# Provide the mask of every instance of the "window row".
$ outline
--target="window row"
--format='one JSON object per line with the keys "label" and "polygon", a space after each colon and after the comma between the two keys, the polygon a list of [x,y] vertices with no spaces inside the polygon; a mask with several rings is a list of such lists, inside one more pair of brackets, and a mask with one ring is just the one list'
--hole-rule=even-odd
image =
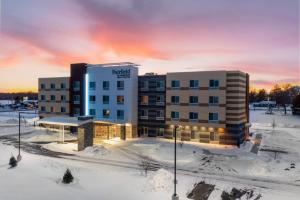
{"label": "window row", "polygon": [[[60,85],[59,83],[60,87],[57,87],[55,83],[51,83],[50,85],[50,89],[66,89],[67,88],[67,84],[65,83],[60,83]],[[40,85],[40,89],[46,89],[46,84],[45,83],[41,83]]]}
{"label": "window row", "polygon": [[[108,109],[103,109],[102,112],[102,118],[104,118],[109,119],[110,117],[111,111]],[[124,110],[118,110],[116,111],[117,119],[124,120]],[[89,115],[94,116],[96,116],[96,109],[90,109],[89,111]]]}
{"label": "window row", "polygon": [[[215,89],[219,88],[219,80],[215,80],[211,79],[210,81],[209,79],[209,88],[211,89]],[[192,89],[198,89],[199,87],[199,80],[190,80],[189,83],[189,87]],[[181,87],[181,83],[180,80],[171,80],[171,87],[174,88],[179,88]]]}
{"label": "window row", "polygon": [[[110,88],[110,82],[108,81],[102,81],[102,90],[109,90]],[[125,85],[124,81],[120,80],[121,81],[117,81],[117,90],[124,90]],[[97,87],[96,82],[89,82],[89,90],[96,90]]]}
{"label": "window row", "polygon": [[164,104],[165,100],[165,96],[163,95],[150,96],[146,95],[142,95],[141,97],[140,95],[140,103],[146,105],[150,103],[151,102],[160,104]]}
{"label": "window row", "polygon": [[165,81],[161,80],[155,81],[150,80],[148,81],[144,80],[146,81],[139,81],[139,88],[142,90],[147,90],[151,88],[159,90],[164,90],[165,88]]}
{"label": "window row", "polygon": [[[59,100],[62,101],[67,101],[67,99],[66,95],[60,95],[59,98],[56,98],[56,95],[50,95],[50,100],[53,101]],[[41,95],[40,98],[41,101],[46,101],[47,100],[46,95]]]}
{"label": "window row", "polygon": [[[140,117],[144,118],[149,116],[149,110],[145,109],[140,110],[140,114],[139,112]],[[165,113],[164,114],[164,110],[157,110],[153,111],[155,112],[155,117],[159,118],[163,118]]]}
{"label": "window row", "polygon": [[[60,107],[60,112],[62,113],[66,113],[66,107]],[[47,111],[45,106],[41,106],[40,109],[40,111],[45,112],[47,112]],[[48,112],[59,112],[55,110],[54,107],[50,107],[50,110]]]}
{"label": "window row", "polygon": [[[209,96],[209,97],[208,101],[210,105],[218,105],[219,103],[219,97],[217,96]],[[197,104],[199,103],[199,99],[198,96],[189,96],[189,103],[192,104]],[[180,97],[178,96],[171,96],[171,103],[174,104],[180,104]]]}
{"label": "window row", "polygon": [[[208,118],[208,120],[212,122],[220,120],[219,119],[218,113],[209,113]],[[194,120],[198,121],[199,118],[198,113],[199,112],[189,112],[189,120],[192,120],[190,121]],[[174,120],[179,120],[180,118],[180,113],[176,111],[171,111],[171,119]]]}
{"label": "window row", "polygon": [[[125,100],[123,95],[117,95],[116,98],[116,103],[121,105],[125,103],[124,102]],[[102,103],[105,104],[109,104],[110,102],[110,96],[106,95],[103,95],[102,98]],[[89,98],[89,102],[91,103],[95,103],[96,101],[96,96],[94,95],[90,95]]]}

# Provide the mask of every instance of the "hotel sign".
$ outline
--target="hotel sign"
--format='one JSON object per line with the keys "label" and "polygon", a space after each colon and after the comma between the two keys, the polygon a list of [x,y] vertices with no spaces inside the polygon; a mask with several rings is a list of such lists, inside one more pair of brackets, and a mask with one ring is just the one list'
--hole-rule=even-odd
{"label": "hotel sign", "polygon": [[112,70],[112,74],[115,75],[117,75],[117,78],[130,78],[130,69],[122,69],[118,70]]}

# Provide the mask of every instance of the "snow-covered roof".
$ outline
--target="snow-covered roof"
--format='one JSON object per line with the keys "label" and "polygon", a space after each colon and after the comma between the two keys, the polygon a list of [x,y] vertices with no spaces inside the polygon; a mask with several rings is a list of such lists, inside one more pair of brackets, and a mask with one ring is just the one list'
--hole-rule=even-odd
{"label": "snow-covered roof", "polygon": [[91,119],[85,120],[81,120],[77,118],[79,117],[46,117],[48,118],[44,118],[37,121],[37,123],[42,124],[59,125],[69,126],[73,126],[77,127],[89,122],[90,122],[94,121]]}

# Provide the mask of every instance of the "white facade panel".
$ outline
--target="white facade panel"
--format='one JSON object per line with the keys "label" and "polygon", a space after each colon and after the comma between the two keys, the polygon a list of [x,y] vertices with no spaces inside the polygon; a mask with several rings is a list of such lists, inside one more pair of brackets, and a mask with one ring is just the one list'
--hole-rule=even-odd
{"label": "white facade panel", "polygon": [[[95,119],[98,120],[110,122],[123,124],[128,123],[135,125],[137,124],[138,95],[138,68],[133,66],[125,66],[107,67],[103,67],[99,65],[89,65],[87,69],[87,74],[86,79],[88,79],[86,86],[88,88],[88,92],[86,94],[86,101],[89,105],[85,106],[87,111],[90,112],[90,110],[95,111]],[[117,110],[124,110],[124,120],[117,118]],[[124,96],[124,104],[117,104],[117,96]],[[118,89],[117,84],[118,81],[124,81],[124,89],[122,90]],[[109,88],[105,90],[103,87],[103,82],[108,80],[109,84]],[[103,96],[109,96],[109,103],[105,104],[103,101]],[[107,119],[103,114],[103,110],[109,110],[109,116]],[[89,85],[91,82],[95,82],[95,88],[91,89]],[[90,96],[95,97],[95,102],[91,101]]]}

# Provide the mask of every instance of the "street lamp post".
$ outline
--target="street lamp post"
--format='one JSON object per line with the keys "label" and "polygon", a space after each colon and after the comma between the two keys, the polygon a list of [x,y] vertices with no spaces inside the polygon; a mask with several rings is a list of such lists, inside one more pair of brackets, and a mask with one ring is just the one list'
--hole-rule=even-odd
{"label": "street lamp post", "polygon": [[21,117],[21,112],[18,113],[19,123],[18,131],[19,133],[19,139],[18,144],[19,142],[18,153],[17,160],[20,161],[22,157],[21,158],[20,149],[20,135],[21,129],[20,131],[21,127],[21,119],[20,121]]}
{"label": "street lamp post", "polygon": [[174,143],[174,194],[172,196],[172,200],[179,200],[179,197],[176,191],[177,180],[176,176],[177,160],[177,128],[179,128],[178,124],[177,126],[176,124],[174,127],[174,140],[175,138]]}
{"label": "street lamp post", "polygon": [[24,112],[19,111],[18,114],[19,122],[18,133],[19,137],[18,146],[18,153],[17,160],[18,162],[21,161],[22,157],[20,151],[21,139],[20,135],[21,137],[21,114],[31,114],[36,115],[36,113],[32,113]]}

